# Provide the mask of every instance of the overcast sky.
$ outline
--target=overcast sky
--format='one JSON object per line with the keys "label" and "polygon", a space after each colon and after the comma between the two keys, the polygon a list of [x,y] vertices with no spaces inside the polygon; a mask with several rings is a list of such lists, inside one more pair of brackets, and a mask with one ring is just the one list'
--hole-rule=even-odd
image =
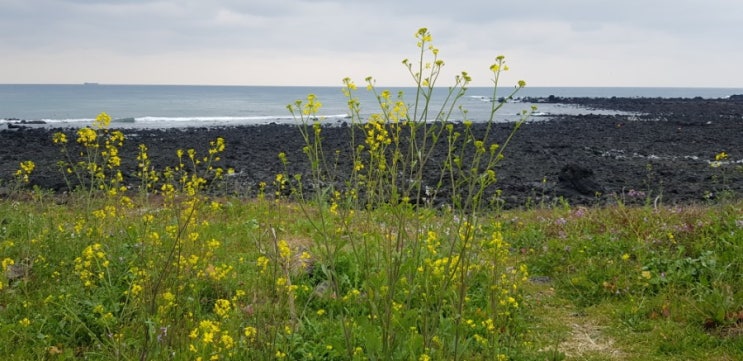
{"label": "overcast sky", "polygon": [[361,84],[366,76],[373,75],[381,86],[411,85],[401,59],[416,57],[414,33],[420,27],[428,27],[445,63],[446,79],[465,69],[473,76],[474,85],[490,86],[489,66],[497,55],[505,55],[511,69],[504,80],[511,84],[522,78],[531,86],[612,86],[743,87],[743,0],[729,0],[403,0],[0,0],[0,83],[67,83],[265,85],[340,85],[343,77],[350,76]]}

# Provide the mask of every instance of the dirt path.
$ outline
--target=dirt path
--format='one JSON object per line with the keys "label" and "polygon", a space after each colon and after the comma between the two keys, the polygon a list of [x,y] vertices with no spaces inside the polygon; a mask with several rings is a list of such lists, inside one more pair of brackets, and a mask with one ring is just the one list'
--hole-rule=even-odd
{"label": "dirt path", "polygon": [[536,324],[531,328],[530,333],[537,341],[548,345],[541,348],[541,352],[555,352],[564,355],[566,360],[625,360],[627,353],[606,331],[609,321],[604,317],[592,316],[578,309],[568,301],[560,298],[556,295],[551,283],[531,283],[527,288],[527,297],[533,308],[533,314],[536,319]]}

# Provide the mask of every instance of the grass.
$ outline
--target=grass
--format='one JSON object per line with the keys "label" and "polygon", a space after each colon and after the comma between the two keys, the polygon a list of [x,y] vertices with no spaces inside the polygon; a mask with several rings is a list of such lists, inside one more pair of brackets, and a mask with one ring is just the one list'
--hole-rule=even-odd
{"label": "grass", "polygon": [[[335,271],[344,278],[341,292],[326,288],[324,270],[315,255],[321,253],[312,239],[313,232],[299,204],[284,201],[223,198],[205,202],[189,235],[199,241],[182,245],[183,265],[169,271],[181,273],[150,299],[146,290],[154,291],[154,276],[165,269],[155,262],[167,255],[145,249],[159,232],[163,246],[177,219],[166,206],[150,202],[120,208],[104,222],[84,209],[87,201],[67,197],[63,205],[55,195],[36,194],[33,199],[0,201],[1,247],[5,268],[31,261],[31,271],[19,277],[4,277],[0,298],[0,354],[9,359],[134,359],[145,346],[151,359],[191,359],[198,355],[259,359],[346,359],[346,341],[338,322],[353,325],[354,348],[361,358],[379,335],[370,318],[374,314],[358,270],[347,253],[339,255]],[[510,243],[507,268],[527,264],[531,275],[518,294],[519,305],[513,316],[503,320],[512,334],[501,353],[513,359],[618,360],[731,360],[743,358],[743,294],[739,277],[743,272],[739,255],[743,249],[743,203],[665,208],[632,207],[541,209],[503,212],[491,215],[501,220],[503,238]],[[469,359],[490,357],[482,349],[469,344],[464,352]],[[142,223],[142,215],[170,213],[165,222]],[[471,334],[486,333],[486,325],[474,324]],[[153,274],[145,277],[133,269],[137,264]],[[418,315],[394,314],[406,323]],[[473,300],[471,314],[476,316],[478,304]],[[156,307],[147,313],[148,301],[154,301]],[[432,216],[425,221],[435,223],[442,220]],[[223,312],[215,304],[226,301]],[[211,344],[203,336],[212,332]],[[91,251],[85,250],[93,244],[101,245]],[[143,288],[134,296],[137,283]],[[293,298],[285,291],[293,287]]]}

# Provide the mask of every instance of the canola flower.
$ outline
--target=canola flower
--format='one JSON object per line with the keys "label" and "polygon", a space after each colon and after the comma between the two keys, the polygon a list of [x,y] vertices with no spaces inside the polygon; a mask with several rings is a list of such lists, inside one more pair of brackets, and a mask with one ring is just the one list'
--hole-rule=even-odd
{"label": "canola flower", "polygon": [[[209,155],[216,155],[216,154],[224,152],[226,147],[224,138],[220,137],[218,137],[214,140],[210,142],[210,147],[208,151]],[[214,160],[216,161],[220,160],[218,158]]]}
{"label": "canola flower", "polygon": [[224,319],[228,318],[231,311],[232,310],[232,306],[229,300],[223,299],[219,299],[215,301],[214,309],[214,313],[218,315],[220,318]]}
{"label": "canola flower", "polygon": [[82,128],[77,131],[77,142],[81,144],[87,148],[97,148],[98,146],[97,139],[98,141],[98,133],[94,129],[85,127],[87,128]]}
{"label": "canola flower", "polygon": [[228,330],[223,330],[221,322],[208,320],[201,320],[196,328],[192,329],[188,336],[191,340],[189,347],[189,351],[197,355],[196,360],[217,360],[224,356],[228,357],[232,355],[231,350],[235,348],[236,343],[234,339],[230,334]]}
{"label": "canola flower", "polygon": [[161,303],[158,307],[158,314],[163,315],[167,314],[170,310],[176,307],[177,304],[176,295],[169,291],[164,291],[161,295],[160,299]]}
{"label": "canola flower", "polygon": [[208,277],[214,281],[218,282],[223,280],[229,277],[233,274],[234,268],[233,266],[226,264],[223,264],[215,266],[209,265],[205,272]]}
{"label": "canola flower", "polygon": [[36,166],[33,161],[27,160],[29,161],[24,161],[20,163],[19,168],[15,173],[15,177],[22,183],[29,183],[31,174],[34,170]]}
{"label": "canola flower", "polygon": [[260,268],[260,273],[262,274],[266,272],[269,264],[270,262],[269,258],[264,256],[259,256],[256,261],[257,266]]}
{"label": "canola flower", "polygon": [[102,112],[97,115],[97,116],[94,122],[94,126],[99,129],[103,129],[108,128],[112,120],[110,116],[106,113]]}
{"label": "canola flower", "polygon": [[[1,265],[1,270],[3,275],[7,274],[8,269],[15,264],[15,261],[11,258],[6,257],[2,260]],[[2,277],[0,277],[0,290],[4,289],[4,285]]]}
{"label": "canola flower", "polygon": [[723,151],[716,154],[715,153],[714,161],[710,162],[710,167],[714,168],[718,168],[722,166],[724,163],[729,157],[728,153],[727,153]]}
{"label": "canola flower", "polygon": [[73,271],[78,276],[80,280],[86,288],[94,288],[105,279],[110,263],[104,250],[102,245],[99,243],[95,243],[84,248],[79,257],[75,258]]}
{"label": "canola flower", "polygon": [[243,330],[243,334],[248,340],[252,342],[256,340],[255,339],[258,333],[258,329],[252,326],[246,326]]}
{"label": "canola flower", "polygon": [[309,94],[307,97],[307,101],[304,105],[302,112],[305,116],[316,114],[322,106],[322,105],[314,94]]}
{"label": "canola flower", "polygon": [[53,135],[53,143],[56,144],[60,145],[67,144],[68,141],[67,136],[65,133],[59,132],[55,132]]}
{"label": "canola flower", "polygon": [[290,260],[292,253],[291,249],[289,246],[287,241],[282,239],[277,244],[277,248],[278,254],[280,258],[283,262],[287,262]]}
{"label": "canola flower", "polygon": [[[62,132],[53,133],[53,143],[60,146],[60,150],[65,157],[65,161],[59,161],[58,164],[67,184],[71,189],[78,185],[82,185],[92,191],[96,190],[107,191],[112,196],[116,195],[125,190],[120,185],[123,181],[123,175],[119,168],[123,162],[119,152],[124,143],[125,137],[121,131],[109,131],[108,127],[112,118],[106,113],[100,113],[91,126],[76,130],[76,142],[82,146],[84,151],[72,155],[67,147],[68,139],[66,134]],[[74,175],[75,183],[67,176]]]}

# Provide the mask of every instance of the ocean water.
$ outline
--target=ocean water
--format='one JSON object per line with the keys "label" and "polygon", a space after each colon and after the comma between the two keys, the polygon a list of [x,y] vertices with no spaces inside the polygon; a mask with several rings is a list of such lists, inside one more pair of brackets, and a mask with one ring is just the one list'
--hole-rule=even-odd
{"label": "ocean water", "polygon": [[[87,125],[101,112],[105,112],[115,119],[114,127],[158,127],[219,126],[296,122],[285,106],[299,99],[305,99],[309,93],[315,94],[323,105],[320,111],[323,122],[338,123],[348,120],[347,100],[338,87],[209,86],[127,85],[80,84],[76,85],[0,85],[0,123],[10,123],[22,120],[43,122],[47,126],[74,127]],[[632,88],[528,87],[518,92],[517,97],[546,97],[552,95],[564,97],[645,97],[722,98],[735,94],[743,94],[743,88]],[[459,104],[468,111],[468,118],[474,121],[486,121],[490,113],[492,88],[472,87]],[[536,104],[538,108],[537,118],[558,114],[612,113],[613,112],[558,104]],[[515,121],[522,110],[529,109],[532,103],[514,102],[505,105],[496,115],[496,121]],[[377,111],[376,100],[372,93],[360,87],[355,94],[361,100],[363,117]],[[402,89],[407,103],[413,103],[414,88],[391,88],[393,95]],[[442,104],[448,90],[442,88],[435,91],[432,104]],[[511,89],[499,89],[497,97],[508,95]],[[450,119],[459,121],[464,117],[457,111]]]}

